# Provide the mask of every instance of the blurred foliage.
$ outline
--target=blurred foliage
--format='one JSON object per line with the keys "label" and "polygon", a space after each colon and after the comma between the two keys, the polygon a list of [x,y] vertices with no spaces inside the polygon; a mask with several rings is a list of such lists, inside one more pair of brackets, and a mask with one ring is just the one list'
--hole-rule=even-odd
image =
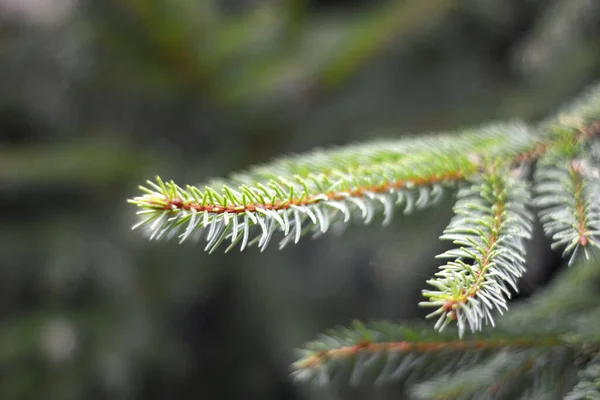
{"label": "blurred foliage", "polygon": [[[152,247],[127,231],[134,220],[125,202],[136,182],[158,173],[166,177],[195,183],[290,151],[473,124],[492,119],[519,117],[537,119],[600,76],[600,4],[592,0],[422,0],[386,1],[220,0],[204,1],[130,0],[36,1],[0,0],[0,269],[4,277],[0,281],[0,399],[82,399],[259,398],[263,399],[336,398],[332,393],[308,394],[288,383],[292,350],[325,328],[357,318],[403,318],[420,315],[413,307],[420,293],[419,283],[435,269],[430,256],[444,250],[431,245],[450,216],[449,204],[435,212],[399,219],[388,229],[348,229],[344,236],[303,243],[287,251],[206,256],[198,248],[166,244]],[[545,282],[556,267],[555,255],[544,253],[545,243],[534,243],[523,293],[530,293]],[[399,398],[399,387],[386,391],[345,393],[344,398]]]}

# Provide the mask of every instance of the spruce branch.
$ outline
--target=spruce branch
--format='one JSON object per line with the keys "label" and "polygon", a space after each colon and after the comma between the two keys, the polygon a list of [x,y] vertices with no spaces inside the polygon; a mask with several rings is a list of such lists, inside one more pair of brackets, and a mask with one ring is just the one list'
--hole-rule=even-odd
{"label": "spruce branch", "polygon": [[[447,374],[454,374],[458,368],[462,369],[477,365],[494,354],[505,351],[513,355],[522,354],[535,360],[536,368],[544,365],[537,359],[548,351],[560,351],[579,348],[582,343],[572,341],[557,335],[534,333],[521,335],[508,333],[492,335],[474,335],[467,339],[459,340],[430,329],[416,330],[386,322],[373,322],[367,325],[356,322],[348,328],[342,327],[331,331],[308,344],[302,352],[302,357],[293,366],[292,376],[299,381],[311,383],[319,386],[334,383],[357,385],[361,383],[380,383],[391,382],[415,383],[421,380]],[[494,383],[499,383],[496,373]]]}
{"label": "spruce branch", "polygon": [[578,382],[566,396],[564,400],[575,400],[600,399],[600,354],[598,354],[578,373]]}
{"label": "spruce branch", "polygon": [[517,292],[517,281],[525,271],[525,253],[524,240],[530,238],[533,218],[527,207],[529,200],[528,185],[519,178],[511,175],[506,168],[492,167],[471,185],[461,189],[458,194],[458,201],[454,209],[456,214],[440,239],[451,240],[462,247],[448,251],[437,257],[454,259],[440,268],[434,279],[427,281],[436,290],[424,290],[423,294],[429,300],[419,304],[426,307],[437,307],[428,317],[439,316],[435,327],[441,330],[452,321],[457,321],[461,338],[467,326],[473,331],[481,330],[483,323],[494,325],[493,313],[496,309],[501,312],[507,309],[507,297],[511,297],[509,287]]}
{"label": "spruce branch", "polygon": [[494,325],[494,313],[507,310],[507,300],[525,270],[524,240],[531,236],[532,217],[527,209],[530,199],[528,184],[517,175],[535,165],[535,199],[545,231],[572,261],[581,249],[588,257],[590,247],[599,247],[600,239],[600,91],[600,84],[560,114],[543,122],[535,130],[522,123],[495,124],[452,134],[431,135],[399,140],[385,140],[285,157],[233,174],[226,178],[209,180],[205,185],[183,187],[159,178],[140,187],[142,194],[128,201],[138,207],[140,222],[133,228],[144,228],[151,239],[178,238],[180,242],[205,238],[207,251],[212,252],[225,242],[228,251],[238,244],[241,250],[256,244],[263,251],[274,237],[278,237],[280,248],[310,233],[315,237],[327,232],[332,226],[357,221],[368,224],[382,213],[384,225],[390,223],[395,208],[402,207],[405,214],[434,205],[447,187],[460,186],[454,217],[441,238],[451,240],[460,247],[439,256],[452,259],[428,283],[435,289],[423,291],[427,300],[420,305],[437,308],[428,316],[437,316],[436,329],[441,330],[455,320],[461,338],[468,328],[473,332],[481,330],[484,325]]}
{"label": "spruce branch", "polygon": [[551,349],[524,351],[520,350],[512,351],[506,348],[496,352],[480,363],[469,368],[461,369],[457,372],[443,375],[435,379],[415,385],[411,391],[416,398],[424,399],[448,400],[465,398],[474,399],[502,399],[511,400],[516,399],[533,386],[542,387],[547,394],[549,385],[553,390],[556,397],[556,390],[551,384],[555,382],[557,377],[555,371],[549,371],[549,367],[572,362],[569,352],[557,347]]}
{"label": "spruce branch", "polygon": [[569,265],[573,263],[581,249],[588,260],[590,247],[600,247],[600,241],[600,178],[600,172],[591,158],[564,160],[557,160],[550,158],[541,161],[536,171],[536,193],[535,204],[540,208],[539,215],[546,234],[553,240],[552,248],[564,248],[563,256],[571,255]]}
{"label": "spruce branch", "polygon": [[[534,301],[502,318],[492,334],[483,325],[495,325],[495,312],[502,313],[525,270],[525,241],[531,237],[533,217],[528,208],[530,202],[537,206],[544,231],[572,262],[581,250],[588,258],[592,247],[600,247],[600,85],[556,117],[546,120],[534,130],[521,123],[498,124],[449,135],[430,135],[417,138],[373,142],[285,157],[202,185],[182,187],[158,178],[141,187],[142,194],[128,201],[137,206],[141,221],[135,226],[145,228],[152,239],[177,237],[181,242],[204,237],[210,252],[227,242],[226,252],[239,243],[241,250],[256,243],[262,250],[278,235],[281,247],[308,234],[319,236],[336,224],[345,224],[353,220],[368,224],[382,213],[384,225],[390,222],[394,209],[401,205],[405,214],[434,205],[447,187],[459,187],[455,215],[441,237],[458,246],[438,256],[449,260],[428,283],[434,288],[422,291],[427,300],[420,305],[435,308],[429,317],[438,317],[434,329],[415,330],[389,323],[356,324],[327,333],[307,346],[292,375],[298,380],[320,384],[382,382],[418,383],[431,378],[437,379],[414,388],[421,397],[527,398],[562,395],[572,388],[570,400],[595,395],[598,373],[596,357],[600,352],[600,307],[597,302],[597,271],[589,272],[582,281],[569,278]],[[535,167],[533,203],[524,174]],[[455,320],[459,338],[441,331]],[[577,385],[568,378],[584,368]]]}
{"label": "spruce branch", "polygon": [[[392,382],[412,387],[414,393],[428,399],[427,393],[455,393],[457,398],[545,398],[543,393],[551,393],[553,399],[559,392],[565,394],[576,383],[569,380],[562,382],[556,377],[570,376],[586,366],[600,351],[600,306],[597,295],[600,270],[593,268],[573,268],[564,271],[561,277],[525,303],[517,304],[512,312],[499,320],[497,327],[468,335],[459,341],[453,333],[446,331],[440,332],[415,322],[408,327],[389,322],[354,323],[348,327],[341,327],[327,332],[308,344],[301,357],[294,365],[293,375],[297,380],[317,385],[336,383],[348,384]],[[494,362],[501,353],[512,361],[507,364]],[[517,391],[525,391],[521,397]],[[478,394],[469,397],[468,393]]]}
{"label": "spruce branch", "polygon": [[552,116],[541,123],[539,129],[546,137],[554,140],[561,138],[577,137],[581,143],[600,135],[600,82],[587,89],[574,101],[559,112],[557,116]]}
{"label": "spruce branch", "polygon": [[280,248],[308,233],[318,236],[326,232],[335,223],[348,223],[352,218],[369,224],[377,214],[384,214],[383,224],[390,223],[395,207],[404,206],[404,214],[436,204],[445,187],[478,174],[486,159],[501,158],[519,162],[538,153],[541,140],[522,124],[493,125],[458,135],[442,135],[395,141],[385,141],[364,145],[357,145],[285,158],[233,175],[228,179],[214,181],[204,187],[194,186],[181,187],[173,182],[163,182],[160,178],[139,188],[144,194],[128,201],[140,207],[141,222],[133,228],[146,227],[150,238],[178,237],[181,242],[206,236],[206,250],[213,251],[226,240],[229,244],[227,251],[241,241],[240,249],[256,243],[263,251],[275,233],[281,235]]}

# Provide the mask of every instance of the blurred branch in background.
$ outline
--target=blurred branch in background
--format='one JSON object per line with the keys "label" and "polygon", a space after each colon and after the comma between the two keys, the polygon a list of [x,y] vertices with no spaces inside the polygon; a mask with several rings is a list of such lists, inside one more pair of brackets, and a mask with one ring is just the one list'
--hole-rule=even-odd
{"label": "blurred branch in background", "polygon": [[[215,104],[223,106],[269,100],[275,103],[302,89],[319,91],[338,86],[393,42],[398,43],[405,41],[405,37],[421,29],[431,27],[431,21],[441,21],[437,17],[456,7],[456,2],[448,0],[394,1],[340,18],[331,16],[328,20],[306,17],[299,1],[263,2],[241,14],[228,15],[219,11],[216,1],[199,2],[191,1],[179,3],[176,8],[168,2],[150,2],[139,0],[128,0],[103,7],[121,10],[125,15],[125,25],[113,24],[105,30],[113,35],[106,47],[110,55],[115,45],[126,46],[122,54],[131,58],[133,68],[138,67],[141,53],[159,55],[160,59],[148,63],[147,68],[163,64],[163,70],[155,76],[158,81],[172,84],[174,79],[187,90],[209,96]],[[123,35],[123,29],[132,30],[138,35]],[[133,75],[133,71],[126,71],[126,81]],[[146,40],[146,46],[140,46],[140,37]],[[135,41],[127,46],[123,38]]]}
{"label": "blurred branch in background", "polygon": [[43,184],[49,186],[59,184],[66,184],[78,187],[83,187],[95,185],[102,185],[127,182],[128,178],[135,176],[149,163],[149,155],[137,153],[133,146],[115,142],[103,142],[98,139],[84,141],[70,142],[62,146],[50,147],[37,145],[19,149],[0,149],[0,185],[7,186],[25,187]]}
{"label": "blurred branch in background", "polygon": [[593,57],[584,55],[598,45],[598,38],[590,35],[590,31],[600,23],[600,4],[592,0],[576,0],[572,1],[562,0],[549,5],[541,14],[536,25],[519,44],[513,53],[513,59],[518,70],[530,78],[535,79],[537,75],[547,73],[552,69],[552,65],[569,60],[578,59],[582,62],[593,62]]}

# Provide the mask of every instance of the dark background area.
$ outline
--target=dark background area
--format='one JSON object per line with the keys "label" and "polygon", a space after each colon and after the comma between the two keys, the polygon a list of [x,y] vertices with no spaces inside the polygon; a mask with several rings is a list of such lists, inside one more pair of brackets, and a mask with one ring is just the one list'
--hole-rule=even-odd
{"label": "dark background area", "polygon": [[[300,241],[297,246],[207,255],[200,246],[149,242],[129,228],[135,221],[135,210],[125,200],[137,194],[136,185],[156,175],[182,183],[199,183],[283,154],[379,138],[448,130],[514,118],[537,122],[600,77],[600,2],[592,0],[162,0],[0,0],[0,399],[302,399],[399,398],[398,388],[315,391],[293,385],[287,377],[296,349],[325,329],[357,319],[408,319],[424,315],[416,306],[426,279],[438,268],[434,258],[446,245],[436,240],[451,216],[451,200],[428,212],[395,218],[391,226],[349,226],[344,234]],[[528,296],[548,280],[559,262],[542,238],[531,244],[529,272],[522,283],[522,296]]]}

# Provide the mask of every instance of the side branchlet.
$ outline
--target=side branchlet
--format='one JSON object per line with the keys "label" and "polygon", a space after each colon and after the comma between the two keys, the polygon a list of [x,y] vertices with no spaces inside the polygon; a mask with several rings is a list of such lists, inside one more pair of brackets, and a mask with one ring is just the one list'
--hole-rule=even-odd
{"label": "side branchlet", "polygon": [[497,310],[501,312],[507,309],[507,299],[511,294],[511,290],[517,291],[517,281],[525,271],[525,252],[524,241],[531,237],[532,215],[527,208],[529,201],[528,185],[518,176],[511,175],[506,168],[493,167],[488,169],[471,184],[461,189],[458,194],[458,201],[454,209],[456,215],[444,232],[441,239],[452,241],[461,247],[443,253],[437,257],[451,259],[428,283],[436,289],[422,292],[429,300],[420,304],[424,306],[437,308],[429,317],[438,316],[436,327],[441,330],[451,321],[457,321],[460,337],[467,327],[474,331],[480,330],[483,323],[494,324],[493,312]]}

